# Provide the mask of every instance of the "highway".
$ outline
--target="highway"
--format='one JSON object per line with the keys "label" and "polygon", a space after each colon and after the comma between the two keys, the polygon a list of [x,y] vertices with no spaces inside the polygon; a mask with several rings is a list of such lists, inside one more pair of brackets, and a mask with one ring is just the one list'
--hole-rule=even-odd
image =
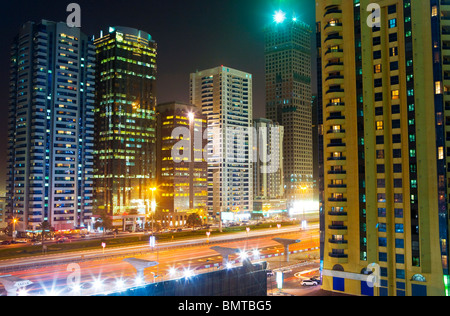
{"label": "highway", "polygon": [[[102,250],[72,253],[31,258],[7,260],[0,262],[0,267],[20,267],[24,265],[46,265],[41,267],[7,273],[13,276],[19,277],[34,282],[27,289],[29,295],[90,295],[116,289],[120,287],[130,287],[136,284],[136,271],[133,266],[123,261],[124,257],[130,257],[159,262],[156,267],[145,269],[145,280],[138,280],[148,283],[182,277],[188,272],[193,274],[218,269],[222,262],[222,256],[210,248],[217,245],[234,249],[259,250],[260,256],[280,256],[284,249],[271,238],[278,237],[303,240],[303,241],[290,247],[290,252],[318,247],[319,243],[319,234],[317,225],[310,225],[309,231],[302,231],[297,227],[275,228],[250,232],[239,233],[223,236],[210,236],[209,241],[205,238],[185,240],[162,243],[152,250],[149,246],[137,246],[106,249],[104,255]],[[68,284],[79,283],[83,286],[73,290],[68,288]],[[230,257],[230,261],[239,260],[238,256]],[[80,260],[83,254],[85,261]],[[93,284],[100,285],[95,289]],[[102,286],[99,282],[95,280],[102,280]]]}

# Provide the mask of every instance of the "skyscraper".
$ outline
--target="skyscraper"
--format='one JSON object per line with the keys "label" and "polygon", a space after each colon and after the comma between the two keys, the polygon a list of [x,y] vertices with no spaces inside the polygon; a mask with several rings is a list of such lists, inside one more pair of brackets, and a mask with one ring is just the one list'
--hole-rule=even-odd
{"label": "skyscraper", "polygon": [[252,75],[244,72],[221,66],[216,68],[198,72],[191,74],[191,84],[190,89],[191,103],[201,108],[207,120],[208,128],[207,136],[209,141],[207,149],[208,167],[208,211],[210,217],[217,220],[226,218],[236,220],[249,217],[253,207],[253,188],[252,137],[251,129],[252,121]]}
{"label": "skyscraper", "polygon": [[156,103],[156,92],[155,85],[157,69],[156,64],[157,45],[148,33],[135,29],[123,27],[112,27],[107,34],[95,40],[98,67],[97,74],[96,129],[95,164],[95,179],[96,189],[95,196],[97,209],[113,216],[115,225],[121,228],[123,215],[130,215],[139,216],[144,211],[141,207],[149,195],[148,190],[155,185],[156,151],[156,115],[155,111]]}
{"label": "skyscraper", "polygon": [[43,20],[39,24],[29,22],[23,25],[12,46],[11,60],[8,148],[8,175],[7,194],[9,215],[20,220],[16,228],[20,231],[35,231],[42,222],[48,221],[55,230],[63,230],[88,225],[92,214],[94,118],[95,52],[93,44],[78,28],[70,28],[64,23],[57,23]]}
{"label": "skyscraper", "polygon": [[[324,222],[323,289],[358,295],[403,296],[448,295],[448,214],[446,161],[448,155],[445,126],[446,72],[446,17],[450,12],[445,5],[440,6],[438,1],[336,1],[318,0],[317,21],[321,35],[319,48],[321,63],[323,118],[324,193],[323,198]],[[377,285],[366,282],[368,274],[376,273]]]}
{"label": "skyscraper", "polygon": [[157,128],[158,132],[157,143],[157,163],[158,203],[158,210],[164,213],[197,213],[203,216],[207,215],[206,207],[208,194],[207,169],[206,155],[204,151],[208,141],[203,138],[207,125],[206,120],[202,114],[202,109],[189,104],[178,102],[171,102],[157,105]]}
{"label": "skyscraper", "polygon": [[253,184],[254,192],[254,198],[258,197],[266,199],[280,199],[284,197],[284,185],[283,162],[283,144],[284,128],[277,123],[267,119],[256,119],[253,121],[254,133],[255,133],[253,143],[254,145],[255,155],[253,160],[254,164],[254,180]]}
{"label": "skyscraper", "polygon": [[303,201],[311,201],[313,197],[313,147],[312,124],[312,109],[311,102],[312,98],[311,75],[311,49],[312,31],[310,27],[295,17],[288,19],[284,13],[278,12],[275,17],[275,21],[265,28],[265,63],[266,85],[266,117],[278,123],[284,127],[284,174],[285,192],[289,207],[294,209]]}
{"label": "skyscraper", "polygon": [[253,198],[254,196],[253,211],[254,215],[258,217],[268,217],[284,215],[288,216],[286,202],[284,198],[283,149],[284,128],[277,123],[267,119],[262,118],[253,120],[253,149],[254,153],[253,164]]}

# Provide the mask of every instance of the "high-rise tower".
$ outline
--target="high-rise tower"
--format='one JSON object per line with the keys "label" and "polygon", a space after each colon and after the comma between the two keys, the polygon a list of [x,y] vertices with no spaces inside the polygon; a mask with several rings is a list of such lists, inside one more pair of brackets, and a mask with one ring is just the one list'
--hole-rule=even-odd
{"label": "high-rise tower", "polygon": [[208,211],[211,218],[220,219],[222,215],[229,215],[234,221],[244,216],[248,218],[253,208],[253,192],[252,133],[251,129],[252,123],[252,75],[247,73],[221,66],[216,68],[198,72],[191,74],[191,103],[201,108],[208,124],[208,150],[207,154],[208,162]]}
{"label": "high-rise tower", "polygon": [[139,213],[138,205],[142,205],[149,195],[149,189],[155,185],[156,169],[156,90],[155,86],[157,69],[156,64],[157,45],[148,33],[135,29],[123,27],[112,27],[107,34],[95,40],[98,67],[97,74],[95,173],[96,190],[95,195],[97,209],[110,215],[116,216],[117,226],[121,226],[120,217],[125,214],[134,214]]}
{"label": "high-rise tower", "polygon": [[[335,1],[317,0],[317,25],[320,35],[319,52],[322,82],[320,86],[323,111],[323,161],[324,179],[323,207],[324,215],[323,289],[358,295],[403,296],[448,295],[448,177],[446,170],[448,150],[446,140],[446,95],[450,88],[446,83],[447,16],[450,12],[447,6],[436,1]],[[377,274],[375,288],[366,279],[372,271]]]}
{"label": "high-rise tower", "polygon": [[265,58],[266,90],[266,117],[276,122],[284,127],[284,173],[285,193],[289,208],[297,208],[302,201],[311,201],[313,197],[313,150],[312,117],[311,56],[312,28],[296,18],[287,19],[283,12],[278,12],[273,23],[265,28]]}
{"label": "high-rise tower", "polygon": [[65,23],[57,23],[44,20],[38,23],[27,22],[21,29],[12,46],[11,61],[8,148],[8,214],[19,220],[15,228],[21,231],[34,231],[43,221],[48,221],[55,230],[64,230],[88,225],[92,215],[94,117],[95,49],[90,40],[77,28],[68,27]]}
{"label": "high-rise tower", "polygon": [[208,141],[203,137],[207,126],[206,120],[202,114],[202,109],[189,104],[178,102],[170,102],[157,105],[157,128],[158,132],[157,143],[157,178],[159,195],[158,208],[162,213],[196,213],[205,216],[208,196],[207,167],[205,148]]}

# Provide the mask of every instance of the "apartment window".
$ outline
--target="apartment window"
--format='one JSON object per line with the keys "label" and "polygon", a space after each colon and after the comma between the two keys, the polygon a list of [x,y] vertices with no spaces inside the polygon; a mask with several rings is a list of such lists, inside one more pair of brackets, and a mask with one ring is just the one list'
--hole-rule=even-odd
{"label": "apartment window", "polygon": [[374,87],[382,87],[382,80],[380,77],[379,79],[375,79],[374,82]]}
{"label": "apartment window", "polygon": [[383,159],[385,158],[384,151],[385,150],[378,150],[376,151],[377,159]]}
{"label": "apartment window", "polygon": [[376,124],[376,130],[384,130],[384,122],[382,121],[377,121]]}
{"label": "apartment window", "polygon": [[393,47],[389,48],[389,56],[392,57],[398,56],[398,47]]}
{"label": "apartment window", "polygon": [[378,64],[374,66],[374,73],[377,74],[382,72],[382,65],[380,64]]}
{"label": "apartment window", "polygon": [[395,19],[390,19],[388,22],[389,29],[390,28],[395,28],[397,25],[397,19],[393,18]]}
{"label": "apartment window", "polygon": [[402,171],[402,165],[400,164],[394,164],[393,167],[393,172],[396,173],[401,173]]}
{"label": "apartment window", "polygon": [[396,275],[397,279],[405,279],[405,270],[401,269],[396,269]]}
{"label": "apartment window", "polygon": [[401,127],[400,124],[400,120],[392,120],[392,127],[393,129],[397,129]]}
{"label": "apartment window", "polygon": [[404,255],[400,254],[396,254],[396,263],[400,264],[404,264],[405,263],[404,259]]}
{"label": "apartment window", "polygon": [[396,6],[395,4],[393,5],[388,6],[388,14],[393,14],[397,12],[396,10]]}
{"label": "apartment window", "polygon": [[398,40],[397,35],[397,33],[392,33],[390,34],[389,35],[389,42],[396,42]]}
{"label": "apartment window", "polygon": [[404,240],[402,239],[396,239],[395,242],[395,247],[399,249],[404,249]]}
{"label": "apartment window", "polygon": [[393,158],[400,158],[402,157],[401,150],[402,149],[393,149]]}
{"label": "apartment window", "polygon": [[398,100],[399,98],[399,90],[394,90],[392,91],[391,92],[391,99],[394,100]]}
{"label": "apartment window", "polygon": [[436,81],[438,82],[435,82],[435,94],[442,94],[442,83],[440,81]]}
{"label": "apartment window", "polygon": [[432,7],[432,17],[436,17],[438,14],[438,10],[436,5]]}
{"label": "apartment window", "polygon": [[381,193],[377,194],[377,201],[380,203],[385,203],[386,201],[386,194],[384,193]]}
{"label": "apartment window", "polygon": [[374,60],[379,59],[381,59],[382,55],[381,50],[376,50],[378,51],[374,51],[373,54],[373,58]]}
{"label": "apartment window", "polygon": [[394,214],[395,218],[403,218],[403,209],[399,208],[395,208],[394,210]]}
{"label": "apartment window", "polygon": [[381,145],[384,144],[384,136],[380,135],[382,136],[376,136],[376,143],[377,145]]}
{"label": "apartment window", "polygon": [[394,61],[396,62],[391,62],[390,65],[390,70],[393,71],[398,70],[399,68],[399,66],[398,61]]}
{"label": "apartment window", "polygon": [[438,150],[438,158],[439,160],[443,160],[444,158],[444,149],[443,147],[439,147]]}
{"label": "apartment window", "polygon": [[387,253],[381,252],[379,254],[379,261],[382,262],[387,262]]}
{"label": "apartment window", "polygon": [[398,233],[404,233],[404,228],[403,224],[395,224],[395,232]]}
{"label": "apartment window", "polygon": [[402,179],[394,179],[394,188],[402,188]]}

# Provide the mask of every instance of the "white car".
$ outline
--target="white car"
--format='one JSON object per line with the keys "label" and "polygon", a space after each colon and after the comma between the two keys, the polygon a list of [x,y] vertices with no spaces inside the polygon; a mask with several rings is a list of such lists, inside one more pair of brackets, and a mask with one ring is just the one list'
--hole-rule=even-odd
{"label": "white car", "polygon": [[313,280],[302,280],[301,285],[304,286],[317,286],[318,284],[318,282]]}

